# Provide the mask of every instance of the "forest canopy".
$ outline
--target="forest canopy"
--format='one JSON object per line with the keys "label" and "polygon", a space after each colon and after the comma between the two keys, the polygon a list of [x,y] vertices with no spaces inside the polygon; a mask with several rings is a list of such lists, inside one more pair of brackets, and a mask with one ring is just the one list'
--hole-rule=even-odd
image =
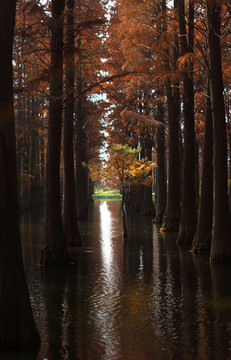
{"label": "forest canopy", "polygon": [[[102,161],[102,149],[118,144],[134,149],[141,148],[139,161],[156,162],[157,166],[150,174],[153,180],[152,189],[142,183],[142,192],[134,190],[129,200],[140,213],[155,216],[155,221],[162,226],[162,231],[179,231],[177,243],[191,243],[193,251],[210,250],[212,238],[229,243],[229,232],[230,220],[228,198],[230,194],[230,147],[231,141],[230,108],[230,7],[228,1],[196,1],[188,0],[108,1],[84,0],[77,3],[73,0],[63,1],[24,1],[18,0],[13,54],[14,74],[14,94],[20,205],[22,210],[41,205],[45,188],[50,186],[54,191],[53,198],[44,203],[57,202],[56,208],[64,195],[64,228],[69,244],[75,242],[76,230],[71,230],[75,235],[68,235],[69,230],[68,219],[87,217],[88,201],[94,190],[94,182],[89,176],[88,167],[81,164],[94,164],[99,167]],[[51,163],[56,164],[56,185],[46,183],[51,167]],[[223,257],[224,251],[217,248],[210,258]],[[208,220],[207,228],[200,229],[201,218]],[[76,212],[70,217],[68,207],[76,208]],[[156,195],[155,204],[151,201],[153,191]],[[57,221],[61,224],[61,215],[57,215]],[[71,199],[76,198],[76,203],[71,205]],[[204,209],[209,209],[209,214],[203,214]],[[57,50],[54,41],[60,41]],[[58,62],[57,67],[53,66],[56,57]],[[61,195],[58,191],[61,182]]]}

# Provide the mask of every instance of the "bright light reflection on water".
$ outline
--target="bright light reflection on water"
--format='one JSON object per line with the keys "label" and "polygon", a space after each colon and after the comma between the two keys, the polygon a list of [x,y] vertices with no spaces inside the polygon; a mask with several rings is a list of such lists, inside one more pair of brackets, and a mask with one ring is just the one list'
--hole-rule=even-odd
{"label": "bright light reflection on water", "polygon": [[105,200],[100,206],[99,211],[100,209],[100,243],[101,247],[102,255],[103,266],[105,270],[105,274],[107,277],[107,281],[111,282],[110,275],[111,271],[113,271],[112,267],[113,261],[113,252],[112,235],[113,231],[112,224],[112,216],[108,208],[107,202]]}
{"label": "bright light reflection on water", "polygon": [[109,209],[106,201],[101,204],[99,209],[100,213],[100,241],[102,261],[102,270],[101,274],[102,278],[102,290],[99,296],[98,300],[94,309],[96,322],[95,323],[96,326],[100,335],[99,341],[104,347],[104,354],[102,355],[102,359],[107,360],[116,360],[121,358],[120,349],[120,343],[119,334],[115,327],[115,317],[117,313],[118,300],[120,295],[119,286],[119,276],[118,265],[115,259],[113,240],[113,232],[114,234],[112,215]]}

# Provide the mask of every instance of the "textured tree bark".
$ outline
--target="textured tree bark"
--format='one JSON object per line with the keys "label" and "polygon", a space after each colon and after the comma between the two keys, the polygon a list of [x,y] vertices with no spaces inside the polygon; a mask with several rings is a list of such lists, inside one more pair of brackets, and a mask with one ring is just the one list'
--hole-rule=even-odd
{"label": "textured tree bark", "polygon": [[50,79],[49,121],[48,126],[48,146],[47,150],[45,202],[45,224],[40,263],[45,265],[66,264],[69,260],[66,244],[64,239],[62,223],[60,189],[60,155],[61,139],[62,117],[62,85],[63,63],[63,20],[64,0],[52,0],[52,27],[51,50]]}
{"label": "textured tree bark", "polygon": [[[86,167],[83,167],[83,162],[87,163],[86,152],[86,143],[85,122],[86,120],[84,114],[84,101],[81,95],[82,91],[82,80],[83,82],[80,65],[78,69],[77,84],[77,89],[79,97],[77,100],[76,113],[76,192],[77,214],[78,218],[86,218],[88,214],[88,171]],[[81,44],[81,40],[80,39],[78,45],[80,49]]]}
{"label": "textured tree bark", "polygon": [[[168,175],[167,198],[167,202],[162,225],[161,231],[168,232],[176,232],[179,230],[180,216],[180,181],[181,177],[180,156],[180,127],[179,120],[180,110],[180,106],[179,83],[175,82],[172,86],[168,80],[166,85],[166,89],[168,113],[168,126],[169,130],[168,143]],[[179,56],[179,52],[178,35],[175,35],[174,44],[174,66],[176,69],[176,64]],[[164,12],[166,12],[166,3],[164,0],[162,4]],[[177,8],[177,0],[174,0],[174,5],[175,11]]]}
{"label": "textured tree bark", "polygon": [[15,130],[13,100],[12,58],[12,48],[16,5],[16,1],[0,0],[0,22],[1,26],[0,37],[0,46],[1,50],[0,55],[0,160],[0,246],[0,323],[0,348],[8,347],[35,346],[40,344],[39,336],[34,322],[29,295],[25,279],[22,261],[19,227],[19,215],[17,177],[16,152]]}
{"label": "textured tree bark", "polygon": [[31,103],[31,117],[30,140],[30,162],[29,173],[30,177],[29,182],[29,198],[28,209],[32,209],[36,207],[42,207],[44,202],[43,195],[44,197],[44,189],[40,182],[39,159],[39,140],[38,129],[37,118],[39,106],[38,99],[33,96]]}
{"label": "textured tree bark", "polygon": [[[195,234],[197,219],[195,191],[195,143],[194,120],[194,98],[193,75],[193,62],[189,59],[184,72],[184,86],[183,99],[184,121],[184,152],[182,178],[182,193],[181,212],[180,227],[177,240],[178,244],[191,244]],[[186,29],[184,5],[184,0],[178,0],[178,6],[179,24],[181,39],[181,56],[192,53],[193,49],[194,16],[194,11],[193,0],[189,0],[189,29],[187,34]]]}
{"label": "textured tree bark", "polygon": [[67,0],[66,30],[66,46],[65,50],[66,58],[66,84],[65,103],[64,126],[64,147],[63,145],[64,155],[64,212],[63,219],[64,233],[66,241],[69,246],[77,246],[81,244],[81,241],[78,227],[75,195],[76,193],[75,189],[74,168],[73,143],[73,123],[74,101],[74,0]]}
{"label": "textured tree bark", "polygon": [[157,118],[160,123],[160,126],[157,131],[157,204],[155,222],[157,224],[162,224],[163,218],[165,212],[166,206],[167,193],[166,174],[165,159],[165,140],[164,117],[164,110],[162,102],[158,104],[158,110]]}
{"label": "textured tree bark", "polygon": [[[155,217],[156,213],[155,207],[152,198],[152,188],[151,186],[143,185],[142,188],[142,204],[140,214],[143,215]],[[146,134],[146,138],[144,141],[144,156],[150,161],[152,161],[152,147],[153,143],[151,138],[148,133],[147,131]]]}
{"label": "textured tree bark", "polygon": [[173,88],[169,84],[167,87],[168,117],[169,132],[168,143],[169,152],[168,169],[168,185],[167,200],[167,204],[162,224],[161,231],[168,232],[174,232],[178,231],[179,227],[180,219],[180,159],[179,136],[179,91],[177,87]]}
{"label": "textured tree bark", "polygon": [[221,19],[220,20],[221,9],[219,4],[215,2],[207,2],[208,35],[209,51],[209,58],[211,82],[211,94],[213,121],[213,166],[214,164],[213,173],[213,216],[212,239],[210,257],[211,262],[216,262],[231,261],[231,224],[228,200],[227,167],[227,143],[225,115],[223,92],[223,83],[222,72],[220,39]]}
{"label": "textured tree bark", "polygon": [[123,230],[123,236],[125,239],[128,235],[127,222],[126,212],[125,195],[125,188],[123,185],[122,200],[122,214]]}
{"label": "textured tree bark", "polygon": [[213,136],[212,113],[211,108],[210,87],[210,83],[208,80],[208,88],[206,102],[206,108],[205,131],[204,136],[203,155],[203,159],[202,170],[200,198],[198,219],[196,231],[193,242],[192,247],[192,251],[197,252],[210,251],[212,232],[212,225],[213,203]]}
{"label": "textured tree bark", "polygon": [[83,108],[82,99],[78,99],[77,110],[76,136],[76,192],[77,214],[78,218],[86,218],[88,213],[88,175],[87,168],[83,167],[83,162],[87,163],[86,154],[86,142],[85,125],[85,121],[83,112]]}

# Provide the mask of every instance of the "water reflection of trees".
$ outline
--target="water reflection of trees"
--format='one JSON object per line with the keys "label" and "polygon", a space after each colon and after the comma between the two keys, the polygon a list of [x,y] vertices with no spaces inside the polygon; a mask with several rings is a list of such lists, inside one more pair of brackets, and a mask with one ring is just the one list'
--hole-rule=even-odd
{"label": "water reflection of trees", "polygon": [[[207,257],[201,258],[181,249],[176,248],[174,236],[159,235],[157,229],[154,233],[153,258],[153,331],[157,336],[157,340],[162,351],[160,359],[196,359],[200,360],[215,359],[228,359],[230,355],[229,351],[230,331],[230,316],[228,312],[230,305],[225,309],[219,305],[219,301],[225,302],[224,295],[228,293],[227,286],[223,287],[221,292],[222,283],[227,283],[227,273],[224,281],[224,268],[220,269],[215,267],[210,272],[210,268]],[[218,280],[220,270],[223,273]]]}
{"label": "water reflection of trees", "polygon": [[35,261],[38,248],[33,249],[33,244],[39,234],[31,220],[25,225],[24,254],[33,308],[42,338],[42,346],[38,357],[29,353],[17,354],[15,358],[19,359],[56,360],[72,359],[117,360],[121,359],[134,360],[182,360],[221,360],[230,358],[231,329],[230,296],[231,292],[230,273],[231,267],[209,266],[208,255],[198,256],[176,247],[175,236],[160,235],[158,229],[144,216],[129,222],[129,237],[123,241],[119,204],[114,202],[96,203],[87,230],[86,240],[89,246],[78,255],[78,265],[60,269],[40,269]]}

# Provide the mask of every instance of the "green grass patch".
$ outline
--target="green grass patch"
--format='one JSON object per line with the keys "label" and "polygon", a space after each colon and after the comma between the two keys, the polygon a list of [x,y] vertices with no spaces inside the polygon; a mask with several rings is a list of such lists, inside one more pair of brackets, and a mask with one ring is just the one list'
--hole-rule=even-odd
{"label": "green grass patch", "polygon": [[105,190],[101,189],[99,190],[95,190],[94,194],[93,195],[93,199],[122,199],[122,196],[118,190]]}

